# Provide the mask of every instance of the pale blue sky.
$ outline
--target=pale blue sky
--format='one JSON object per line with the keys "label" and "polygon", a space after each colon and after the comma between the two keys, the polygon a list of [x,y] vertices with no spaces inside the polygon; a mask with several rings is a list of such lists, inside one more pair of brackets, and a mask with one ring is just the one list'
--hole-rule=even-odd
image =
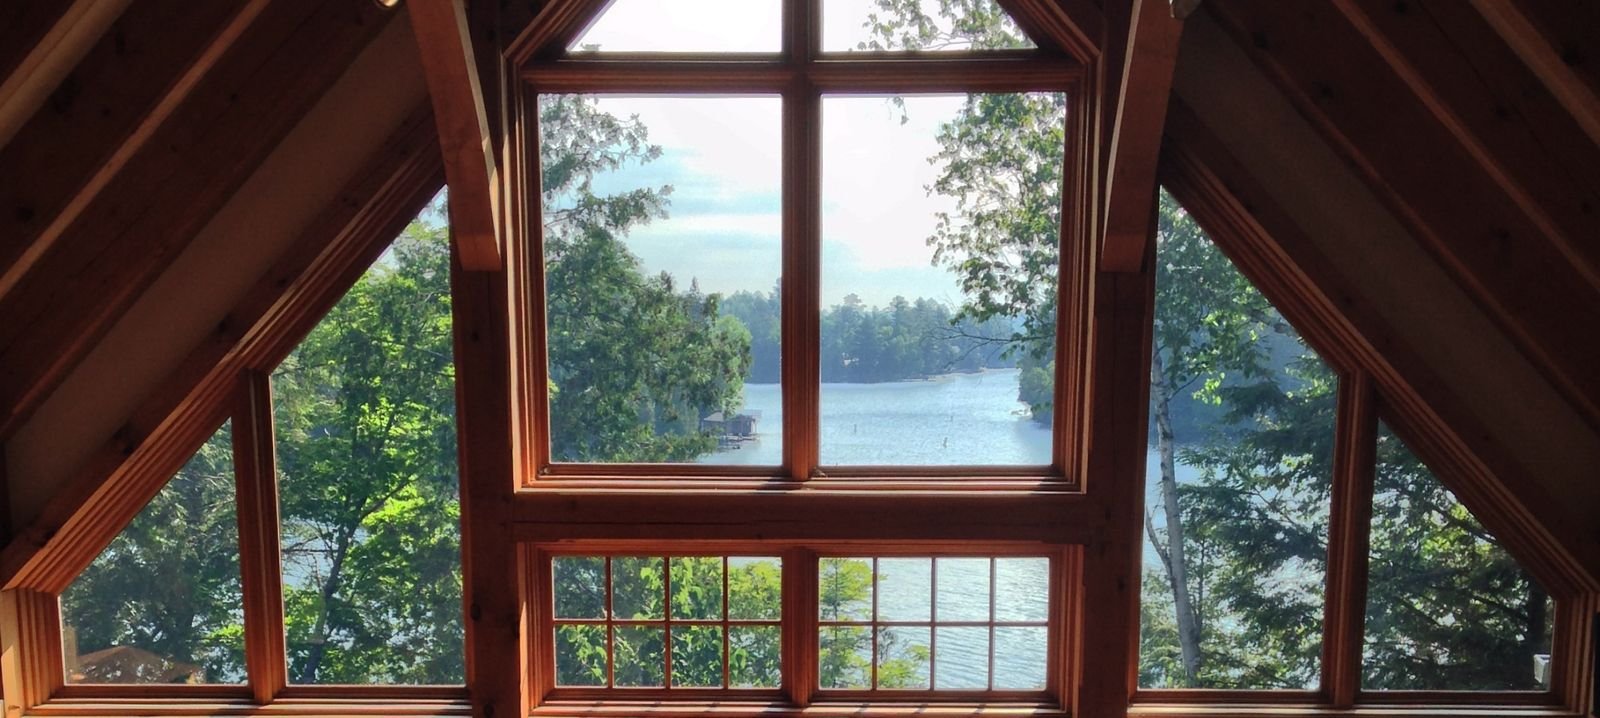
{"label": "pale blue sky", "polygon": [[[599,108],[621,117],[637,116],[664,153],[655,162],[618,171],[596,180],[595,191],[605,193],[672,184],[670,217],[633,230],[625,240],[650,272],[670,272],[684,287],[695,278],[704,292],[764,291],[773,287],[781,269],[781,99],[776,97],[725,97],[703,98],[603,96]],[[932,265],[932,250],[925,241],[935,231],[938,211],[956,212],[954,200],[927,192],[941,169],[928,161],[939,149],[935,138],[939,125],[957,115],[963,96],[906,97],[904,111],[885,98],[827,97],[823,106],[823,304],[833,305],[852,292],[870,304],[883,305],[895,296],[928,297],[955,304],[962,299],[951,272]],[[684,49],[769,52],[778,50],[780,21],[778,0],[617,0],[576,43],[611,50],[664,52]],[[867,36],[861,26],[872,0],[826,0],[823,32],[828,47],[848,47]]]}

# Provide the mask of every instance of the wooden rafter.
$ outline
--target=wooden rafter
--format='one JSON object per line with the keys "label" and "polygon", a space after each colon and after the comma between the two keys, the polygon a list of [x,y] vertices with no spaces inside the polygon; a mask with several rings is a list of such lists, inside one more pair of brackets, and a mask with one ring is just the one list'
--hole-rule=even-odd
{"label": "wooden rafter", "polygon": [[1115,117],[1106,182],[1106,209],[1100,261],[1101,269],[1123,272],[1136,271],[1144,257],[1155,206],[1155,180],[1163,125],[1181,38],[1182,22],[1172,17],[1167,0],[1135,0]]}
{"label": "wooden rafter", "polygon": [[20,126],[39,108],[89,49],[126,8],[131,0],[36,0],[8,3],[6,22],[0,26],[0,146],[6,145]]}
{"label": "wooden rafter", "polygon": [[1040,45],[1068,54],[1080,63],[1087,64],[1099,58],[1104,48],[1106,22],[1103,11],[1094,3],[1087,0],[997,0],[1000,5],[1024,31]]}
{"label": "wooden rafter", "polygon": [[[1434,0],[1399,6],[1379,0],[1332,0],[1352,28],[1364,39],[1477,164],[1588,281],[1600,289],[1600,244],[1590,240],[1600,234],[1600,182],[1600,147],[1573,128],[1552,118],[1551,98],[1538,90],[1538,81],[1485,28],[1480,17],[1457,0]],[[1462,36],[1473,32],[1475,23],[1480,31],[1467,37],[1467,45],[1447,34],[1447,28]]]}
{"label": "wooden rafter", "polygon": [[[280,0],[271,2],[190,93],[63,232],[63,240],[55,242],[0,302],[0,439],[11,435],[127,310],[141,293],[199,232],[394,15],[373,3],[328,3],[317,0]],[[70,141],[52,147],[71,147]]]}
{"label": "wooden rafter", "polygon": [[1414,424],[1430,443],[1413,447],[1431,466],[1448,468],[1441,478],[1546,588],[1558,595],[1575,595],[1600,589],[1600,538],[1573,521],[1565,507],[1530,482],[1528,471],[1506,447],[1499,445],[1458,395],[1460,389],[1444,383],[1421,356],[1409,348],[1376,310],[1352,299],[1361,294],[1339,273],[1294,220],[1187,106],[1176,99],[1169,115],[1161,181],[1239,268],[1330,363],[1346,370],[1367,372],[1388,406],[1416,418]]}
{"label": "wooden rafter", "polygon": [[1476,8],[1582,126],[1594,143],[1600,146],[1600,6],[1592,2],[1540,2],[1536,0],[1470,0]]}
{"label": "wooden rafter", "polygon": [[518,67],[537,57],[552,57],[564,51],[577,37],[609,4],[612,0],[551,0],[544,4],[538,13],[526,27],[506,48],[506,56],[513,67]]}
{"label": "wooden rafter", "polygon": [[436,137],[426,108],[419,108],[376,157],[347,185],[284,255],[229,311],[228,318],[142,401],[114,437],[92,455],[81,471],[0,554],[0,586],[24,585],[54,591],[64,587],[107,544],[200,444],[211,435],[233,404],[240,371],[273,367],[290,351],[441,186],[444,178],[436,149]]}
{"label": "wooden rafter", "polygon": [[409,5],[412,26],[431,99],[448,182],[452,240],[458,249],[463,266],[471,270],[486,271],[498,269],[504,260],[498,212],[498,181],[494,144],[491,138],[479,72],[462,0],[412,0]]}
{"label": "wooden rafter", "polygon": [[74,67],[70,82],[46,110],[35,113],[0,154],[0,165],[11,170],[0,176],[0,203],[22,208],[15,216],[4,219],[15,229],[17,240],[0,246],[0,297],[4,296],[58,240],[96,197],[178,107],[265,4],[262,0],[229,0],[196,7],[181,0],[157,0],[138,4],[117,21],[114,34],[94,44]]}
{"label": "wooden rafter", "polygon": [[1590,425],[1600,430],[1600,358],[1600,345],[1574,326],[1600,326],[1600,291],[1557,239],[1553,240],[1476,160],[1425,103],[1331,4],[1288,5],[1270,0],[1213,0],[1204,6],[1416,238]]}

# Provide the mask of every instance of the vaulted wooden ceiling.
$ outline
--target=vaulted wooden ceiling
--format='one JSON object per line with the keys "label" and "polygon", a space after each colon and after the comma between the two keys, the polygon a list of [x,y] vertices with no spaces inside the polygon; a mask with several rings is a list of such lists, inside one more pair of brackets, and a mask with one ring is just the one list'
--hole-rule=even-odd
{"label": "vaulted wooden ceiling", "polygon": [[[1167,151],[1205,162],[1341,305],[1391,367],[1570,550],[1600,572],[1600,353],[1600,3],[1526,0],[1208,0],[1185,22],[1175,68],[1168,0],[1008,0],[1043,9],[1086,36],[1064,38],[1104,52],[1106,167],[1113,185],[1106,221],[1113,233],[1146,211],[1166,95],[1148,90],[1174,85]],[[158,422],[148,401],[100,406],[90,388],[118,382],[116,358],[105,340],[113,330],[136,337],[167,311],[207,316],[226,334],[233,302],[254,280],[195,306],[181,306],[181,292],[156,302],[151,287],[173,276],[209,226],[250,200],[242,187],[273,188],[252,205],[326,218],[363,200],[348,193],[380,190],[372,181],[294,192],[296,180],[267,171],[289,152],[294,134],[401,133],[429,114],[425,101],[365,124],[308,123],[341,83],[419,85],[438,66],[417,61],[411,32],[392,29],[407,13],[367,0],[13,0],[0,23],[0,443],[9,451],[10,517],[29,525],[80,464],[131,450]],[[567,32],[589,3],[507,2],[471,6],[473,17],[497,17],[502,36],[478,43],[479,64],[531,22],[533,35]],[[223,355],[182,347],[125,393],[153,397]],[[1125,269],[1142,254],[1108,235],[1107,270]],[[369,155],[319,169],[343,179],[374,161]],[[300,236],[317,225],[309,219],[274,231]],[[477,118],[496,134],[502,119],[493,109]]]}

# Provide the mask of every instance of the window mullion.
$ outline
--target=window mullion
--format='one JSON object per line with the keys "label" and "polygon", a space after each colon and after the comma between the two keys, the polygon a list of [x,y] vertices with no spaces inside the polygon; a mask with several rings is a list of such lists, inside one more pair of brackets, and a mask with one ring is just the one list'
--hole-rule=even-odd
{"label": "window mullion", "polygon": [[1340,379],[1338,396],[1332,497],[1329,522],[1329,538],[1322,667],[1322,688],[1335,708],[1352,708],[1361,685],[1362,651],[1365,618],[1369,539],[1375,468],[1376,415],[1373,384],[1370,374],[1358,371]]}
{"label": "window mullion", "polygon": [[818,647],[817,568],[817,554],[813,551],[797,548],[786,552],[783,558],[781,632],[782,648],[781,687],[791,703],[798,707],[809,706],[817,686]]}
{"label": "window mullion", "polygon": [[263,372],[248,370],[241,375],[233,424],[233,439],[245,637],[246,671],[255,702],[267,704],[284,689],[288,681],[284,629],[276,461],[270,376]]}
{"label": "window mullion", "polygon": [[784,94],[783,121],[783,203],[782,372],[784,415],[784,464],[790,478],[801,482],[810,477],[817,463],[820,371],[818,339],[820,324],[820,96],[802,79],[796,79]]}

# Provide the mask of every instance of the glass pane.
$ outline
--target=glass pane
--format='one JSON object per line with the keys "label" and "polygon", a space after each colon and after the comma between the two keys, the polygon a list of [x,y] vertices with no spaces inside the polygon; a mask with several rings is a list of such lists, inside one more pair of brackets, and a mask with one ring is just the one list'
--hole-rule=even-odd
{"label": "glass pane", "polygon": [[1042,558],[997,558],[995,564],[995,620],[1001,622],[1045,622],[1048,618],[1049,578],[1049,560]]}
{"label": "glass pane", "polygon": [[897,50],[930,51],[1009,49],[1023,49],[1036,47],[993,0],[823,0],[823,49],[828,52],[849,51],[890,51]]}
{"label": "glass pane", "polygon": [[245,676],[238,537],[230,426],[225,423],[93,562],[61,594],[62,643],[67,683],[243,683]]}
{"label": "glass pane", "polygon": [[1042,690],[1047,686],[1045,673],[1047,662],[1048,635],[1045,627],[1002,627],[995,628],[994,636],[995,670],[993,687],[998,690]]}
{"label": "glass pane", "polygon": [[625,620],[664,620],[664,560],[659,557],[616,557],[611,560],[612,568],[612,596],[613,618]]}
{"label": "glass pane", "polygon": [[671,574],[672,620],[715,620],[723,617],[723,561],[721,557],[676,557],[671,560]]}
{"label": "glass pane", "polygon": [[937,620],[941,622],[960,621],[990,621],[990,558],[939,558],[937,562]]}
{"label": "glass pane", "polygon": [[929,621],[931,617],[932,592],[931,573],[931,558],[880,558],[878,562],[877,588],[878,594],[878,621]]}
{"label": "glass pane", "polygon": [[1388,428],[1380,424],[1377,446],[1377,469],[1371,535],[1363,688],[1375,690],[1548,690],[1553,619],[1552,603],[1548,594]]}
{"label": "glass pane", "polygon": [[901,98],[831,97],[823,98],[822,159],[822,269],[820,459],[826,465],[1049,465],[1054,386],[1054,350],[1065,111],[1065,95],[1047,94],[984,94]]}
{"label": "glass pane", "polygon": [[782,460],[778,282],[781,274],[781,101],[774,97],[697,98],[546,95],[539,98],[549,364],[551,457],[557,462],[691,462],[777,466]]}
{"label": "glass pane", "polygon": [[735,626],[730,629],[730,639],[729,655],[731,688],[776,688],[780,686],[781,676],[781,631],[779,626]]}
{"label": "glass pane", "polygon": [[989,642],[989,629],[985,627],[952,627],[940,626],[936,630],[935,647],[936,652],[934,685],[937,690],[988,690]]}
{"label": "glass pane", "polygon": [[1318,684],[1324,600],[1327,519],[1332,467],[1337,378],[1266,299],[1242,276],[1181,207],[1162,191],[1159,206],[1146,514],[1149,518],[1142,585],[1140,686],[1149,688],[1312,689]]}
{"label": "glass pane", "polygon": [[662,687],[664,683],[665,659],[664,628],[644,626],[615,626],[614,631],[615,650],[614,663],[614,685],[618,687]]}
{"label": "glass pane", "polygon": [[576,52],[637,52],[774,53],[781,51],[781,3],[777,0],[614,0],[609,7],[568,50]]}
{"label": "glass pane", "polygon": [[852,626],[836,627],[825,626],[820,629],[819,652],[819,665],[820,687],[828,689],[870,689],[870,680],[872,641],[871,629],[863,626]]}
{"label": "glass pane", "polygon": [[777,620],[781,619],[782,585],[782,570],[781,559],[764,557],[754,558],[733,557],[728,559],[729,583],[729,619],[734,620]]}
{"label": "glass pane", "polygon": [[861,558],[820,558],[819,563],[819,615],[823,621],[868,621],[872,619],[873,572],[871,559]]}
{"label": "glass pane", "polygon": [[553,567],[555,618],[604,619],[605,589],[605,559],[601,557],[557,557],[552,560]]}
{"label": "glass pane", "polygon": [[877,673],[878,689],[928,689],[930,685],[930,627],[891,627],[878,629],[877,653],[878,657]]}
{"label": "glass pane", "polygon": [[458,684],[465,680],[453,351],[450,300],[449,246],[441,196],[405,230],[272,375],[280,491],[283,584],[290,682],[303,684]]}
{"label": "glass pane", "polygon": [[673,661],[671,681],[674,686],[685,687],[721,687],[723,683],[723,629],[719,626],[690,626],[676,625],[671,628]]}
{"label": "glass pane", "polygon": [[594,625],[557,625],[556,630],[556,682],[558,686],[606,686],[606,630],[604,626]]}

